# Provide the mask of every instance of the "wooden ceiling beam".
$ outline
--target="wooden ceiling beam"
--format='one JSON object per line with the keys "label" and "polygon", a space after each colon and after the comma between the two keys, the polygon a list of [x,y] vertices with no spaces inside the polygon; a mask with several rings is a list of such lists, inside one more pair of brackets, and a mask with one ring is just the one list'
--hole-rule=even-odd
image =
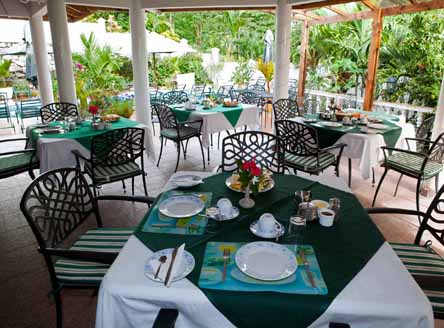
{"label": "wooden ceiling beam", "polygon": [[391,7],[383,8],[382,10],[383,16],[391,16],[403,14],[407,14],[419,12],[424,11],[435,10],[444,8],[444,1],[440,0],[432,0],[432,1],[406,5]]}
{"label": "wooden ceiling beam", "polygon": [[296,10],[311,10],[333,5],[342,4],[353,2],[353,0],[322,0],[322,1],[306,3],[293,5],[292,8]]}
{"label": "wooden ceiling beam", "polygon": [[347,22],[357,20],[370,19],[374,16],[372,11],[364,11],[356,13],[346,15],[344,16],[338,15],[323,17],[321,19],[317,20],[311,20],[308,25],[315,25],[332,24],[336,23]]}
{"label": "wooden ceiling beam", "polygon": [[361,0],[362,4],[366,6],[367,7],[372,10],[376,10],[379,9],[378,6],[377,6],[370,0]]}
{"label": "wooden ceiling beam", "polygon": [[205,12],[212,11],[221,11],[242,10],[260,11],[265,10],[276,10],[275,6],[271,6],[273,7],[223,7],[201,8],[176,8],[158,9],[159,12],[192,12],[207,11]]}
{"label": "wooden ceiling beam", "polygon": [[294,12],[301,15],[311,19],[320,19],[323,17],[313,14],[306,12],[308,11],[299,10],[295,10]]}
{"label": "wooden ceiling beam", "polygon": [[341,16],[345,16],[349,14],[339,9],[334,7],[335,6],[328,6],[326,7],[325,8]]}

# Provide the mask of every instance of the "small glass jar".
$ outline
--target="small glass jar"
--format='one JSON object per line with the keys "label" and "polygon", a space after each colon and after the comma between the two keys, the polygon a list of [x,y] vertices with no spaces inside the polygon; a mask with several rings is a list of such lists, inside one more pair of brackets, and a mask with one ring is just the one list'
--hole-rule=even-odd
{"label": "small glass jar", "polygon": [[339,221],[341,202],[339,198],[330,198],[329,201],[329,208],[335,212],[335,220],[334,218],[335,223]]}
{"label": "small glass jar", "polygon": [[292,239],[296,244],[301,244],[303,243],[304,235],[306,227],[306,221],[303,217],[297,216],[291,216],[289,220],[288,237]]}

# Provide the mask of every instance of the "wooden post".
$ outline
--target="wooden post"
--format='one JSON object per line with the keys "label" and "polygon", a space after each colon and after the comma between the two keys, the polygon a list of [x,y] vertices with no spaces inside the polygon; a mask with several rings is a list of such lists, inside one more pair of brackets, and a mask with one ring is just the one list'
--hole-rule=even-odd
{"label": "wooden post", "polygon": [[[300,50],[299,76],[298,83],[298,91],[297,100],[298,102],[302,101],[303,102],[305,90],[306,71],[307,61],[307,54],[309,42],[309,25],[307,20],[302,21],[302,34]],[[304,104],[299,104],[301,107]]]}
{"label": "wooden post", "polygon": [[376,10],[373,18],[372,29],[372,35],[370,48],[369,52],[368,69],[363,106],[365,111],[371,111],[373,106],[375,86],[376,82],[376,75],[378,66],[380,47],[382,30],[383,28],[383,21],[382,10]]}

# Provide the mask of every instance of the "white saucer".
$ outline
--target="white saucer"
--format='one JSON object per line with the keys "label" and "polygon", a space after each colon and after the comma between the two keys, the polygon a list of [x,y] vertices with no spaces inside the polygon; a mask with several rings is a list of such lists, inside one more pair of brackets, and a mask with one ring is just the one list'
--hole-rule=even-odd
{"label": "white saucer", "polygon": [[217,221],[227,221],[232,220],[238,217],[240,213],[240,209],[234,206],[232,208],[232,212],[230,217],[226,218],[220,218],[218,213],[214,215],[209,215],[207,214],[209,218],[210,218]]}
{"label": "white saucer", "polygon": [[270,232],[264,232],[259,229],[258,219],[250,224],[250,231],[255,235],[262,238],[277,238],[281,236],[285,233],[285,227],[281,224],[278,222],[276,222],[276,228],[274,231]]}

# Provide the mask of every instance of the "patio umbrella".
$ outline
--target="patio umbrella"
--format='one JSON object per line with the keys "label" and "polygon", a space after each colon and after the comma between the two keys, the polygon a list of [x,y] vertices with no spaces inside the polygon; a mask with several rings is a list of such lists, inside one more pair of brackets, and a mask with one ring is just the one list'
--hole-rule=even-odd
{"label": "patio umbrella", "polygon": [[264,63],[269,62],[273,60],[273,50],[274,36],[272,31],[271,30],[267,30],[264,37],[264,43],[265,47],[264,48],[263,61]]}

